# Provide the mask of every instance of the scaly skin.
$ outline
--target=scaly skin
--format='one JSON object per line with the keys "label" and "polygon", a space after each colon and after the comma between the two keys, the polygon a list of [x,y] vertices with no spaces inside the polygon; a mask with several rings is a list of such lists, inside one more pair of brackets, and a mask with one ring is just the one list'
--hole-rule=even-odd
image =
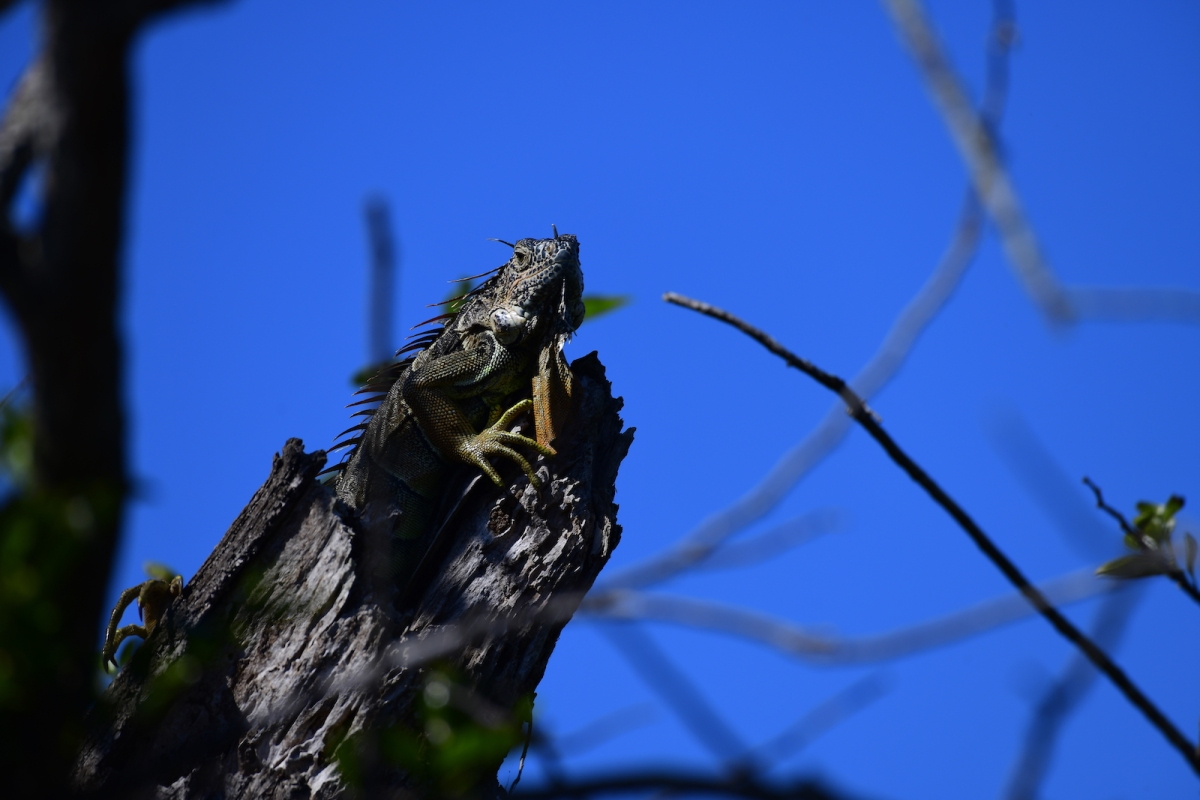
{"label": "scaly skin", "polygon": [[[367,530],[386,535],[389,545],[384,568],[394,588],[403,591],[429,546],[430,526],[450,469],[460,462],[474,466],[498,485],[504,484],[491,458],[507,459],[517,464],[535,487],[540,483],[523,450],[554,456],[552,445],[568,409],[574,381],[561,353],[562,345],[583,320],[582,281],[576,237],[556,234],[552,239],[517,241],[512,258],[462,303],[416,357],[394,369],[395,380],[387,390],[386,378],[376,383],[376,390],[388,392],[372,416],[336,484],[337,495],[355,509]],[[533,410],[536,439],[510,432],[518,416]]]}
{"label": "scaly skin", "polygon": [[[132,635],[148,638],[158,624],[170,603],[181,594],[183,584],[181,576],[177,575],[169,582],[164,580],[152,579],[125,590],[121,595],[118,602],[111,615],[102,652],[102,664],[106,667],[111,663],[113,667],[117,666],[115,657],[117,649],[124,639]],[[125,610],[136,598],[139,614],[143,621],[143,625],[130,624],[117,630],[117,625]]]}

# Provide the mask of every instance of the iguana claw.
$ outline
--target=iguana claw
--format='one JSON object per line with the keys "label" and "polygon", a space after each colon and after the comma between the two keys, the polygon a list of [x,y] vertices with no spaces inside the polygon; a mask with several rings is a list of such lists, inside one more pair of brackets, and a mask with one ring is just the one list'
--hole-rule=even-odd
{"label": "iguana claw", "polygon": [[[169,582],[164,580],[152,579],[123,591],[111,615],[102,652],[102,665],[107,669],[109,664],[117,668],[116,653],[121,643],[132,634],[147,639],[161,619],[167,607],[182,591],[182,577],[177,575]],[[138,604],[139,615],[143,618],[144,625],[131,624],[117,630],[117,624],[126,609],[135,599]]]}
{"label": "iguana claw", "polygon": [[496,422],[473,437],[464,441],[459,450],[459,454],[462,459],[477,466],[496,484],[501,487],[505,485],[498,472],[487,459],[488,456],[502,456],[516,462],[535,488],[540,488],[541,483],[528,460],[512,447],[516,446],[529,447],[546,456],[553,456],[557,454],[553,448],[539,443],[535,440],[508,430],[517,416],[531,409],[533,405],[532,399],[526,399],[509,408]]}

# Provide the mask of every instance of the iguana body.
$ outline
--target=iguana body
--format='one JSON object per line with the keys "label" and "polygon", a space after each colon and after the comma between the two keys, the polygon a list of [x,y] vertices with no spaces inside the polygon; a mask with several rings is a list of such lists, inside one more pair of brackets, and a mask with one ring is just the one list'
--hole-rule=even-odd
{"label": "iguana body", "polygon": [[[364,430],[360,438],[339,444],[355,446],[336,483],[336,494],[357,511],[367,530],[387,540],[386,568],[395,588],[403,591],[429,544],[430,526],[451,468],[460,463],[473,464],[499,485],[504,485],[489,457],[498,456],[516,462],[535,485],[539,482],[521,448],[553,456],[552,445],[569,405],[573,380],[560,350],[567,339],[583,320],[582,281],[576,237],[556,234],[553,239],[522,239],[513,246],[513,257],[447,315],[441,328],[424,335],[397,355],[417,348],[421,352],[381,373],[364,391],[383,393],[364,402],[383,399],[377,409],[360,412],[370,420],[350,430]],[[534,412],[536,440],[509,431],[517,417],[529,409]]]}

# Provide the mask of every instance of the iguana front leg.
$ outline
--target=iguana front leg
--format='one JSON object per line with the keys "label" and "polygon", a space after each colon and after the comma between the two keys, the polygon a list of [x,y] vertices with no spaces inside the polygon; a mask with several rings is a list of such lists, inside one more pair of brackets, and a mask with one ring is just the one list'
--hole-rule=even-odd
{"label": "iguana front leg", "polygon": [[[182,577],[177,575],[169,582],[157,579],[152,579],[123,591],[111,615],[102,652],[102,664],[106,666],[110,663],[116,668],[115,655],[120,644],[130,636],[135,635],[145,639],[152,633],[173,599],[182,593]],[[136,598],[139,614],[143,619],[144,625],[131,624],[117,630],[117,625],[125,610]]]}
{"label": "iguana front leg", "polygon": [[138,596],[143,584],[139,584],[123,591],[111,614],[102,651],[102,665],[106,667],[110,663],[116,668],[115,656],[117,649],[124,639],[131,635],[138,635],[144,637],[148,635],[141,626],[130,625],[118,630],[117,626],[125,610]]}
{"label": "iguana front leg", "polygon": [[533,407],[533,400],[523,400],[502,413],[497,421],[477,433],[458,403],[465,399],[500,394],[519,371],[516,356],[499,344],[489,331],[466,337],[463,349],[438,357],[431,354],[424,360],[419,360],[407,374],[400,390],[416,417],[422,431],[446,461],[465,462],[476,466],[498,485],[505,485],[487,457],[500,456],[516,462],[535,487],[541,485],[529,461],[513,447],[527,447],[546,455],[555,455],[553,448],[508,430],[517,416]]}

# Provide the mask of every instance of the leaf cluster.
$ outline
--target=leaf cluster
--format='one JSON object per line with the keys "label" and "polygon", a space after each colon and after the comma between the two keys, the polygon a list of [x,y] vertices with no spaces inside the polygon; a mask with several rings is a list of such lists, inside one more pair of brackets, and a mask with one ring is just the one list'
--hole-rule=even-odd
{"label": "leaf cluster", "polygon": [[1182,540],[1183,552],[1183,566],[1179,562],[1174,534],[1177,514],[1184,506],[1184,498],[1178,495],[1171,495],[1164,504],[1141,501],[1136,504],[1137,513],[1130,524],[1119,518],[1125,531],[1123,541],[1126,548],[1132,552],[1101,565],[1096,574],[1119,579],[1136,579],[1158,575],[1166,575],[1187,581],[1194,589],[1196,585],[1195,564],[1198,550],[1197,541],[1191,533],[1185,532]]}

